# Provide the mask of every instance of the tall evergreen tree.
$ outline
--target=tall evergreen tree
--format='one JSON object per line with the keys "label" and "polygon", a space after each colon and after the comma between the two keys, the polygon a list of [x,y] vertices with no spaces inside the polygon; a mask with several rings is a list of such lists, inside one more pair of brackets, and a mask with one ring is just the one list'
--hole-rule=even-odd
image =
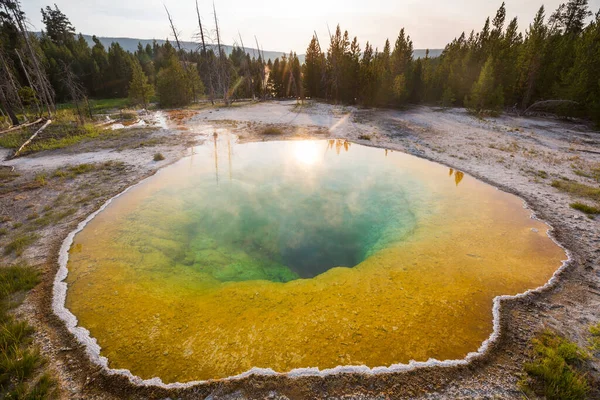
{"label": "tall evergreen tree", "polygon": [[144,72],[140,63],[136,58],[132,63],[132,78],[129,87],[128,96],[133,105],[142,105],[147,110],[149,102],[154,93],[154,87],[148,83],[148,78]]}

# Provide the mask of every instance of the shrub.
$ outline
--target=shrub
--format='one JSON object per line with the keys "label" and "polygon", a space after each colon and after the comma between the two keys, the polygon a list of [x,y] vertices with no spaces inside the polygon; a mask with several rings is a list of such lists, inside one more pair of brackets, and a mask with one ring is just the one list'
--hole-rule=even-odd
{"label": "shrub", "polygon": [[157,162],[161,161],[165,159],[164,155],[161,154],[161,153],[158,153],[154,154],[153,160],[156,162]]}
{"label": "shrub", "polygon": [[598,207],[590,206],[586,204],[578,202],[570,204],[570,207],[579,211],[581,211],[587,214],[600,214],[600,208]]}
{"label": "shrub", "polygon": [[550,400],[572,400],[585,399],[590,387],[585,374],[582,370],[584,363],[588,357],[585,351],[572,342],[548,330],[533,338],[533,361],[525,364],[524,369],[528,377],[520,383],[523,389],[545,397]]}
{"label": "shrub", "polygon": [[175,55],[169,61],[168,66],[164,68],[158,73],[157,80],[157,93],[159,98],[159,102],[162,107],[175,107],[184,106],[190,104],[193,99],[194,92],[197,95],[203,94],[204,88],[196,69],[192,67],[186,72]]}
{"label": "shrub", "polygon": [[279,128],[275,127],[268,127],[264,129],[263,129],[261,133],[264,135],[280,135],[284,133]]}

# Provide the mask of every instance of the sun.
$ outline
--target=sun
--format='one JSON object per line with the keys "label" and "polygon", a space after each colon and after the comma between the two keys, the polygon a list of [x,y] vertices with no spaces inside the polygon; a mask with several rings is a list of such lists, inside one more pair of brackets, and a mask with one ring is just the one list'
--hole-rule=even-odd
{"label": "sun", "polygon": [[294,144],[294,155],[297,161],[303,164],[308,165],[314,165],[318,161],[319,157],[319,149],[316,142],[312,141],[301,141]]}

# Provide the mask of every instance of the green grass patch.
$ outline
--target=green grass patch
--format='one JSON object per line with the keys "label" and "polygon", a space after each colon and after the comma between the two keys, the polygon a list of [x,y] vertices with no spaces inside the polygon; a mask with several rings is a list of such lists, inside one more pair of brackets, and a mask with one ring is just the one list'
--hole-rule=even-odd
{"label": "green grass patch", "polygon": [[577,167],[573,166],[574,170],[573,172],[577,175],[595,180],[595,181],[600,183],[600,164],[596,163],[597,164],[590,165],[589,168],[581,169],[574,169]]}
{"label": "green grass patch", "polygon": [[73,178],[79,175],[85,174],[94,171],[97,167],[93,164],[84,163],[74,166],[67,167],[66,169],[60,169],[55,171],[52,176],[54,177],[67,178]]}
{"label": "green grass patch", "polygon": [[524,369],[527,375],[520,383],[521,388],[527,393],[545,397],[549,400],[574,400],[585,399],[590,390],[590,386],[587,376],[584,371],[585,363],[588,358],[587,353],[576,344],[562,337],[551,331],[546,330],[533,339],[533,361],[526,363]]}
{"label": "green grass patch", "polygon": [[[25,148],[21,154],[24,155],[46,150],[50,150],[62,148],[70,146],[87,139],[91,139],[99,137],[103,131],[91,124],[78,125],[70,122],[57,122],[52,124],[45,130]],[[0,136],[0,147],[14,149],[18,149],[30,136],[30,131],[17,131]]]}
{"label": "green grass patch", "polygon": [[155,155],[154,153],[153,159],[155,162],[159,162],[160,161],[165,160],[164,154],[163,156],[161,153],[156,153]]}
{"label": "green grass patch", "polygon": [[72,215],[78,211],[73,207],[59,212],[50,211],[33,221],[34,226],[37,228],[42,228],[52,224],[56,224],[68,216]]}
{"label": "green grass patch", "polygon": [[45,362],[33,344],[32,335],[34,330],[24,322],[16,320],[10,313],[11,309],[18,306],[23,298],[22,294],[36,286],[39,281],[39,273],[34,269],[27,266],[13,266],[9,267],[0,267],[0,399],[42,399],[51,398],[56,384],[51,377],[45,373],[36,378],[39,374],[38,370]]}
{"label": "green grass patch", "polygon": [[283,134],[282,130],[278,128],[274,127],[266,127],[268,128],[264,128],[261,132],[261,134],[266,135],[279,135]]}
{"label": "green grass patch", "polygon": [[600,214],[600,208],[598,207],[588,205],[583,203],[578,202],[570,204],[570,207],[577,210],[591,215]]}
{"label": "green grass patch", "polygon": [[27,266],[13,266],[9,267],[0,267],[0,301],[6,300],[7,297],[17,292],[29,290],[36,286],[39,281],[39,273],[34,268]]}
{"label": "green grass patch", "polygon": [[590,342],[590,350],[595,353],[599,353],[600,351],[600,323],[593,325],[589,328],[590,335],[591,333]]}
{"label": "green grass patch", "polygon": [[585,198],[595,201],[600,202],[600,187],[596,187],[590,186],[577,182],[569,180],[554,180],[551,185],[561,191],[571,194],[578,197]]}
{"label": "green grass patch", "polygon": [[27,247],[33,243],[38,239],[38,235],[34,234],[23,234],[25,235],[20,235],[7,244],[4,250],[4,255],[9,255],[14,253],[19,257]]}
{"label": "green grass patch", "polygon": [[[112,99],[90,99],[89,101],[91,109],[93,114],[99,113],[101,114],[106,113],[111,110],[127,108],[129,105],[129,98],[114,98]],[[56,106],[60,110],[74,110],[75,108],[74,103],[62,103]]]}

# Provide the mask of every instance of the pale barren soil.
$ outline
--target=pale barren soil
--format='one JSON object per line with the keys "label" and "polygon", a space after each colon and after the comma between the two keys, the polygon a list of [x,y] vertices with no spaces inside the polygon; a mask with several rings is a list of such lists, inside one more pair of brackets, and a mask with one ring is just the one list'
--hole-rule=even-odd
{"label": "pale barren soil", "polygon": [[[36,340],[60,384],[59,395],[64,399],[181,398],[239,399],[254,398],[523,398],[517,383],[530,350],[530,338],[544,328],[554,329],[583,346],[587,345],[589,325],[600,322],[600,216],[593,219],[569,207],[570,202],[587,201],[560,191],[551,185],[554,180],[568,179],[596,188],[600,184],[588,173],[600,165],[600,134],[585,124],[548,119],[507,116],[479,119],[460,109],[445,110],[421,107],[399,111],[366,109],[311,103],[297,105],[293,102],[269,102],[219,109],[171,111],[167,123],[122,129],[123,135],[109,139],[85,141],[64,149],[43,152],[1,162],[15,171],[0,183],[0,228],[7,232],[0,237],[2,247],[18,236],[35,235],[32,243],[19,258],[14,254],[3,254],[3,266],[24,261],[43,270],[44,280],[28,297],[17,313],[37,328]],[[178,390],[134,386],[126,378],[108,374],[90,362],[82,348],[51,310],[52,284],[57,268],[58,250],[67,233],[108,199],[162,167],[189,154],[193,146],[200,145],[215,132],[231,132],[242,141],[343,138],[361,144],[405,152],[435,161],[464,172],[522,197],[539,217],[553,226],[556,239],[572,253],[572,261],[553,286],[525,299],[503,302],[501,317],[502,333],[487,354],[468,366],[422,369],[404,373],[375,376],[348,374],[335,376],[298,378],[253,376],[239,381],[221,382]],[[598,360],[590,360],[591,376],[598,378],[600,365]],[[77,175],[68,169],[84,163],[93,165]],[[278,128],[280,135],[263,135],[264,128]],[[156,152],[165,155],[165,161],[152,161]],[[600,396],[597,391],[591,393],[592,398]]]}

